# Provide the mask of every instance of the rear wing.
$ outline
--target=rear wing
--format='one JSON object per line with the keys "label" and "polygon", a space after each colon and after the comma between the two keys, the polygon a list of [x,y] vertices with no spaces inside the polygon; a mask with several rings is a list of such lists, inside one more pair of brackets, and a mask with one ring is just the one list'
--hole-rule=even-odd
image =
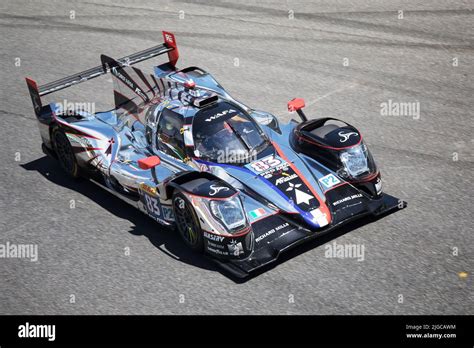
{"label": "rear wing", "polygon": [[[38,86],[36,82],[29,78],[25,78],[36,114],[38,117],[41,112],[42,106],[41,97],[89,80],[107,74],[109,70],[103,65],[95,67],[57,80],[43,85]],[[150,48],[121,58],[116,61],[125,66],[129,66],[154,57],[167,53],[171,67],[174,68],[179,58],[179,54],[174,35],[170,32],[162,31],[163,35],[164,43]]]}

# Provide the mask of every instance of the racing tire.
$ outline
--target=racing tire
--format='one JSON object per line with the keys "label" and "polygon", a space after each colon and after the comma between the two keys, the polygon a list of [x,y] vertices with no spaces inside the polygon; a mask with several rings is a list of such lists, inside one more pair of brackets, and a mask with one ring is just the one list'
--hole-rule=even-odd
{"label": "racing tire", "polygon": [[173,214],[174,212],[176,226],[181,237],[188,247],[198,252],[202,252],[204,248],[203,234],[198,217],[190,201],[179,191],[174,191],[172,199]]}
{"label": "racing tire", "polygon": [[79,167],[74,153],[71,145],[67,137],[65,132],[59,128],[55,128],[52,132],[52,136],[51,136],[54,149],[61,167],[71,178],[78,179],[80,176],[79,171]]}

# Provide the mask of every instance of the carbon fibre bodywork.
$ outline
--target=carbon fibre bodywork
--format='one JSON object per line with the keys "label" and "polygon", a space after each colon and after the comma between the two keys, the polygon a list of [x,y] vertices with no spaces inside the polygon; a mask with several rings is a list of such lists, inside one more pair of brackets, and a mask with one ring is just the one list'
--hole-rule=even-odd
{"label": "carbon fibre bodywork", "polygon": [[[176,208],[174,193],[178,191],[191,203],[200,225],[205,253],[213,257],[224,268],[241,277],[277,259],[281,252],[332,230],[354,219],[369,215],[377,215],[406,206],[404,202],[382,193],[380,174],[374,165],[367,173],[358,174],[357,180],[341,167],[339,152],[343,149],[354,149],[362,143],[360,132],[348,124],[326,124],[327,119],[281,124],[269,113],[252,109],[232,98],[212,76],[200,68],[177,69],[178,52],[174,36],[164,31],[164,44],[118,60],[103,55],[101,66],[40,87],[32,79],[26,79],[38,120],[44,151],[52,156],[57,156],[52,133],[59,129],[67,136],[81,174],[145,213],[161,224],[174,228]],[[60,102],[42,106],[41,96],[110,72],[113,78],[115,107],[112,111],[92,113],[80,109],[66,110]],[[236,131],[230,121],[233,117],[243,124],[242,133],[255,132],[262,141],[255,152],[240,161],[229,160],[227,153],[222,161],[205,156],[200,149],[207,139],[198,140],[198,130],[224,123],[229,133],[235,132],[243,146],[251,153],[246,138]],[[168,54],[169,62],[156,67],[151,76],[130,65],[164,53]],[[232,202],[243,211],[239,222],[228,223],[221,215],[219,202]],[[148,166],[145,160],[156,156],[160,163]],[[373,161],[369,154],[366,159],[368,169]]]}

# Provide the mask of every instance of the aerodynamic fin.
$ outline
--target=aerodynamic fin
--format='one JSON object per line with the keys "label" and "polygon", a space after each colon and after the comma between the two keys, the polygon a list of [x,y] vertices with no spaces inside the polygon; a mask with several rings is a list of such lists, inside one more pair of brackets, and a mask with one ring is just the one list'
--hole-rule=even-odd
{"label": "aerodynamic fin", "polygon": [[119,61],[105,55],[101,55],[102,66],[105,71],[110,71],[112,77],[114,88],[114,93],[115,109],[122,108],[137,118],[140,112],[141,106],[150,102],[157,92],[157,87],[152,86],[154,83],[151,76],[147,77],[137,68],[121,64]]}
{"label": "aerodynamic fin", "polygon": [[179,53],[176,42],[174,34],[164,31],[162,31],[164,40],[166,46],[172,50],[168,51],[169,62],[174,68],[179,58]]}
{"label": "aerodynamic fin", "polygon": [[[108,71],[104,69],[103,64],[89,69],[60,79],[43,85],[38,86],[35,81],[27,77],[26,80],[35,111],[37,115],[41,112],[42,105],[41,101],[41,97],[63,89],[106,74]],[[178,49],[176,43],[174,35],[169,32],[163,31],[164,43],[136,53],[117,59],[117,61],[120,65],[129,66],[154,57],[167,53],[169,59],[169,63],[174,67],[179,57]]]}
{"label": "aerodynamic fin", "polygon": [[37,84],[34,80],[29,78],[25,78],[28,88],[31,99],[36,116],[39,117],[41,112],[42,106],[41,98],[39,92],[39,90]]}

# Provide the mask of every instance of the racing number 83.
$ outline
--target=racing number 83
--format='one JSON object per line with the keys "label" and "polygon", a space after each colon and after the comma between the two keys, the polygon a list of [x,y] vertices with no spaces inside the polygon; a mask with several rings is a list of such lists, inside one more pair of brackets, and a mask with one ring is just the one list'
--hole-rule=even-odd
{"label": "racing number 83", "polygon": [[161,214],[161,212],[159,204],[157,199],[145,194],[144,196],[145,198],[147,211],[151,214],[155,215],[156,216],[160,216]]}
{"label": "racing number 83", "polygon": [[276,157],[270,156],[257,161],[253,162],[250,164],[252,168],[255,172],[262,172],[279,165],[283,162],[282,161]]}

